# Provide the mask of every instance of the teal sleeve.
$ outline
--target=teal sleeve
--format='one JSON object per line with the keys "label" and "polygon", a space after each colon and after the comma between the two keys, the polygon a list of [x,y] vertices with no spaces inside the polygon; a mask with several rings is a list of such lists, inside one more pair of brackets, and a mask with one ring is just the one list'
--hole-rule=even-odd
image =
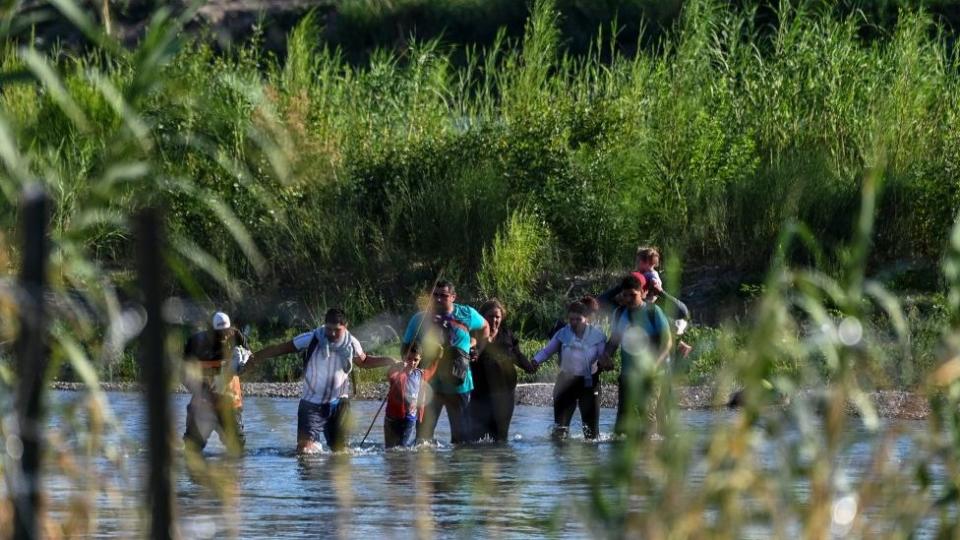
{"label": "teal sleeve", "polygon": [[421,324],[420,323],[423,317],[423,313],[418,313],[412,317],[408,324],[402,340],[406,345],[417,340]]}
{"label": "teal sleeve", "polygon": [[669,332],[669,322],[667,318],[662,309],[658,306],[654,306],[655,309],[656,331],[660,334],[667,332]]}
{"label": "teal sleeve", "polygon": [[480,330],[485,322],[485,319],[481,316],[477,310],[471,307],[468,307],[469,313],[469,321],[467,325],[470,331]]}

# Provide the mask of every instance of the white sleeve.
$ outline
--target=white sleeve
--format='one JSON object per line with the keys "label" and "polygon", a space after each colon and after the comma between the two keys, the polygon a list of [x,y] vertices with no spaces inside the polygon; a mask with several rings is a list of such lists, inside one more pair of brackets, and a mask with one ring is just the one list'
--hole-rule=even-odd
{"label": "white sleeve", "polygon": [[304,333],[297,336],[292,340],[295,347],[299,352],[307,348],[316,332],[316,330]]}
{"label": "white sleeve", "polygon": [[351,335],[350,337],[353,350],[353,357],[356,358],[366,355],[365,354],[362,347],[359,341],[355,337]]}

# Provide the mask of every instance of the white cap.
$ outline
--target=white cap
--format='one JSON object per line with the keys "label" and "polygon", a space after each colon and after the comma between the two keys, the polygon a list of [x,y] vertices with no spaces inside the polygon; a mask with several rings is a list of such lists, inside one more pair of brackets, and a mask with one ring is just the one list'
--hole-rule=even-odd
{"label": "white cap", "polygon": [[213,328],[217,330],[222,330],[227,329],[231,327],[231,322],[229,317],[226,313],[218,312],[213,315],[212,324]]}

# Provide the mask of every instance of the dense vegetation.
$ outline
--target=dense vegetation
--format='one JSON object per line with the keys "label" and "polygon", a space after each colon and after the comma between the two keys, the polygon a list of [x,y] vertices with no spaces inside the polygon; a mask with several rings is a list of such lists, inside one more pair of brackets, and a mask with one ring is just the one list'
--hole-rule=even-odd
{"label": "dense vegetation", "polygon": [[[70,1],[57,0],[58,9],[93,42],[87,53],[43,52],[4,40],[0,60],[0,263],[9,275],[17,266],[16,200],[26,184],[41,181],[56,200],[50,261],[50,376],[67,364],[89,387],[78,399],[52,404],[66,421],[48,429],[46,470],[72,488],[49,493],[44,529],[65,536],[97,533],[97,499],[111,494],[107,477],[139,482],[139,475],[116,474],[139,462],[137,444],[119,447],[101,435],[119,430],[97,377],[135,347],[143,321],[132,272],[131,214],[145,205],[164,205],[172,238],[164,254],[180,294],[234,301],[253,296],[261,309],[254,337],[263,342],[277,333],[283,298],[295,298],[308,310],[343,301],[358,320],[410,306],[424,285],[441,275],[459,282],[467,299],[501,294],[528,338],[573,292],[559,276],[627,264],[638,242],[664,246],[673,286],[685,269],[707,264],[766,276],[744,289],[755,301],[749,317],[693,335],[699,356],[675,372],[642,368],[628,384],[644,389],[710,377],[722,395],[734,386],[743,387],[743,408],[697,434],[666,414],[657,443],[641,420],[591,472],[592,492],[578,515],[610,536],[739,537],[758,533],[779,537],[957,535],[960,494],[960,225],[949,231],[958,207],[958,66],[947,35],[922,12],[902,11],[893,26],[872,26],[819,2],[780,6],[773,26],[750,11],[707,0],[690,1],[659,43],[628,54],[612,44],[608,28],[581,54],[568,54],[552,3],[537,2],[520,42],[498,37],[489,47],[454,48],[436,40],[376,52],[360,63],[322,45],[314,20],[308,18],[291,34],[283,61],[262,52],[256,41],[220,55],[205,43],[178,37],[185,21],[157,15],[137,48],[127,49],[103,33]],[[868,392],[886,384],[909,384],[928,398],[931,412],[924,430],[882,425]],[[215,459],[190,464],[228,509],[234,507],[236,462]],[[22,298],[11,278],[0,281],[0,344],[15,339]],[[852,421],[876,435],[864,477],[847,476]],[[20,376],[6,356],[0,360],[0,416],[14,418]],[[943,271],[924,283],[933,300],[916,301],[899,293],[911,284],[895,262]],[[16,424],[3,421],[0,430],[9,455],[0,466],[18,468]],[[0,498],[0,535],[11,529],[12,502]],[[478,497],[504,495],[470,475]],[[416,466],[433,475],[432,449],[423,449]],[[189,320],[182,302],[170,301],[164,314]],[[22,22],[6,17],[0,28],[4,36]],[[330,464],[349,473],[350,454]]]}
{"label": "dense vegetation", "polygon": [[[102,45],[88,53],[54,52],[53,61],[63,80],[55,80],[45,57],[7,42],[1,64],[12,73],[31,73],[40,84],[14,78],[1,89],[0,103],[24,170],[5,172],[3,229],[14,228],[15,173],[43,178],[57,197],[57,233],[81,241],[82,251],[124,283],[133,251],[122,217],[130,209],[149,202],[165,205],[177,251],[174,265],[185,291],[221,299],[257,292],[265,311],[249,317],[268,325],[273,308],[288,298],[314,309],[341,302],[359,321],[387,310],[408,311],[418,290],[440,274],[461,284],[464,298],[503,297],[513,309],[515,323],[534,333],[556,317],[569,290],[562,276],[628,265],[636,244],[657,243],[671,261],[759,275],[765,270],[785,223],[803,223],[817,241],[786,254],[792,261],[834,271],[850,258],[849,241],[866,172],[879,178],[878,222],[868,263],[897,286],[914,285],[900,269],[931,268],[942,258],[947,230],[958,208],[958,64],[940,27],[923,11],[903,11],[886,26],[871,26],[861,13],[813,2],[773,8],[702,1],[687,3],[681,15],[649,46],[626,49],[612,27],[599,27],[585,48],[550,3],[537,4],[519,40],[500,32],[488,46],[455,46],[442,39],[372,51],[364,62],[324,44],[331,40],[312,15],[291,32],[283,59],[262,51],[256,39],[223,53],[202,40],[174,41],[175,25],[158,26],[133,53]],[[360,20],[370,4],[341,4],[341,25]],[[625,7],[616,23],[640,28]],[[937,278],[926,277],[922,286],[936,290]]]}

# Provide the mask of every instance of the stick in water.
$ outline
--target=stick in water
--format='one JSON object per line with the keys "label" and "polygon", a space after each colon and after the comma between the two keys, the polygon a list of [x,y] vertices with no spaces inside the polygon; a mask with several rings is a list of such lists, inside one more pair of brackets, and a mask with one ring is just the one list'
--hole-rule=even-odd
{"label": "stick in water", "polygon": [[384,397],[367,430],[364,436],[361,441],[360,446],[362,447],[366,439],[369,435],[373,427],[389,396],[389,390],[388,395]]}

